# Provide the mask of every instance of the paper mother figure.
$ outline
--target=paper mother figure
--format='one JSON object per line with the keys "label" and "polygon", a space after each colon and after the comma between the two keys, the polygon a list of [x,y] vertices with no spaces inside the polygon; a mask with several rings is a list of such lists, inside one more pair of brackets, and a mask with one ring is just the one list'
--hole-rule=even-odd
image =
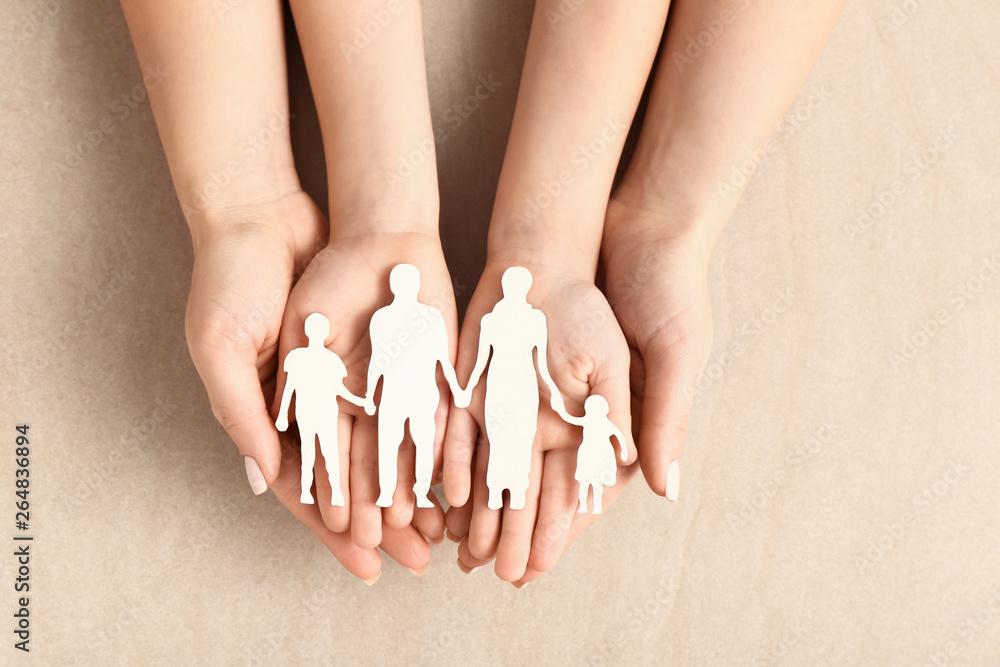
{"label": "paper mother figure", "polygon": [[[488,503],[489,509],[500,509],[503,504],[502,494],[505,489],[510,491],[510,510],[523,510],[528,486],[533,441],[536,432],[539,401],[538,375],[551,391],[551,403],[556,412],[564,412],[563,399],[550,375],[547,364],[547,327],[545,315],[528,303],[527,296],[533,278],[527,268],[514,266],[507,269],[500,280],[504,296],[481,321],[477,360],[465,392],[470,393],[490,364],[486,379],[485,414],[486,432],[489,443],[489,456],[487,468]],[[535,353],[537,349],[537,374],[535,367]]]}
{"label": "paper mother figure", "polygon": [[427,496],[433,475],[433,451],[436,431],[435,416],[440,400],[436,369],[439,363],[454,396],[462,395],[451,360],[447,329],[442,315],[438,309],[417,301],[421,278],[418,270],[414,265],[400,264],[391,269],[389,280],[393,301],[375,313],[370,324],[372,354],[368,372],[365,410],[370,415],[375,414],[374,394],[381,378],[382,388],[378,409],[378,430],[379,494],[376,504],[381,507],[391,506],[397,482],[397,458],[407,421],[415,449],[415,483],[413,489],[418,507],[433,507]]}
{"label": "paper mother figure", "polygon": [[588,497],[590,489],[593,488],[593,514],[602,513],[602,495],[604,486],[613,486],[616,482],[617,468],[614,449],[611,440],[612,436],[618,440],[622,461],[627,463],[628,457],[627,446],[624,434],[608,417],[610,408],[606,398],[595,394],[587,398],[584,405],[585,416],[577,418],[564,411],[560,415],[566,422],[583,427],[583,439],[577,453],[577,463],[575,477],[579,484],[579,502],[578,513],[586,513],[588,509]]}
{"label": "paper mother figure", "polygon": [[295,413],[301,441],[301,503],[313,504],[311,492],[317,438],[324,458],[331,486],[331,505],[344,506],[344,500],[340,482],[337,434],[339,410],[337,396],[342,397],[362,408],[364,400],[346,390],[343,381],[347,374],[346,368],[339,356],[324,346],[330,331],[329,319],[319,313],[313,313],[306,318],[304,326],[308,346],[291,350],[284,360],[284,369],[287,375],[276,425],[279,432],[288,429],[288,412],[292,395],[296,397]]}

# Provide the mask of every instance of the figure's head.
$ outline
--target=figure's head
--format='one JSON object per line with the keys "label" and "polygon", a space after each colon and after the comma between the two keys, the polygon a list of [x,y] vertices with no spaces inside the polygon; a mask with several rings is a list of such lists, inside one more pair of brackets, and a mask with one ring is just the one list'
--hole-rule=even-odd
{"label": "figure's head", "polygon": [[416,298],[419,291],[420,283],[420,277],[419,270],[415,266],[408,264],[398,264],[391,270],[389,279],[391,293],[396,296]]}
{"label": "figure's head", "polygon": [[609,413],[610,408],[606,399],[602,396],[597,394],[592,394],[586,400],[584,406],[586,414],[594,414],[606,417]]}
{"label": "figure's head", "polygon": [[306,319],[304,325],[305,334],[311,343],[322,345],[325,341],[330,331],[330,323],[326,316],[319,313],[312,313]]}
{"label": "figure's head", "polygon": [[526,300],[528,292],[532,283],[532,277],[530,272],[526,268],[518,266],[512,266],[505,271],[502,277],[501,282],[503,293],[505,298],[510,298]]}

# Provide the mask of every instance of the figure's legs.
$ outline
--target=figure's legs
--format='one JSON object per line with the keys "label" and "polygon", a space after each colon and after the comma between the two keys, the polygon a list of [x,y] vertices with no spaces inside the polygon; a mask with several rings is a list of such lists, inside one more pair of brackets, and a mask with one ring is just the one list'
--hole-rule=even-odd
{"label": "figure's legs", "polygon": [[316,432],[303,430],[300,424],[301,460],[301,484],[300,503],[305,504],[313,504],[314,500],[311,494],[311,490],[313,479],[313,468],[315,463],[316,443]]}
{"label": "figure's legs", "polygon": [[319,434],[319,445],[325,461],[325,465],[331,488],[331,506],[344,506],[344,499],[341,484],[339,460],[340,456],[337,433],[338,423],[336,412],[329,421],[321,427]]}
{"label": "figure's legs", "polygon": [[397,482],[397,466],[398,450],[403,437],[403,428],[405,421],[405,416],[392,414],[380,405],[378,428],[378,448],[379,486],[380,490],[376,505],[380,507],[389,507],[392,503],[392,498]]}
{"label": "figure's legs", "polygon": [[588,498],[589,486],[581,481],[579,484],[579,506],[577,512],[580,513],[587,513],[588,509]]}
{"label": "figure's legs", "polygon": [[593,490],[594,503],[593,510],[593,514],[602,514],[602,503],[603,485],[599,483],[592,486]]}
{"label": "figure's legs", "polygon": [[526,502],[526,493],[529,483],[528,479],[526,478],[515,488],[510,488],[510,509],[515,510],[520,510],[524,509]]}
{"label": "figure's legs", "polygon": [[502,508],[503,504],[503,499],[504,481],[499,473],[499,465],[495,463],[493,451],[494,447],[490,445],[490,454],[487,469],[488,508],[492,510],[497,510]]}
{"label": "figure's legs", "polygon": [[411,415],[409,419],[410,434],[414,442],[416,454],[415,461],[415,483],[413,488],[415,495],[417,507],[433,507],[433,503],[429,500],[428,495],[433,474],[433,451],[436,426],[434,419],[434,409],[430,413],[417,416]]}

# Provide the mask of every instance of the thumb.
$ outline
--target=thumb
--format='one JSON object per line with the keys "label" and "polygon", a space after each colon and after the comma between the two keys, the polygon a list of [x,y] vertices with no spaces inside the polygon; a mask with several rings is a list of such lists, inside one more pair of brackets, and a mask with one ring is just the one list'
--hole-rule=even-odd
{"label": "thumb", "polygon": [[641,355],[641,368],[637,369],[643,376],[635,383],[641,386],[640,406],[639,457],[641,467],[648,484],[654,492],[675,502],[679,491],[679,460],[693,402],[696,383],[700,369],[692,363],[691,355],[681,354],[669,348],[650,345]]}
{"label": "thumb", "polygon": [[261,494],[274,482],[279,473],[281,454],[277,431],[268,411],[256,364],[235,351],[226,352],[213,349],[209,355],[192,355],[207,391],[214,416],[225,429],[244,457],[248,479],[255,494]]}

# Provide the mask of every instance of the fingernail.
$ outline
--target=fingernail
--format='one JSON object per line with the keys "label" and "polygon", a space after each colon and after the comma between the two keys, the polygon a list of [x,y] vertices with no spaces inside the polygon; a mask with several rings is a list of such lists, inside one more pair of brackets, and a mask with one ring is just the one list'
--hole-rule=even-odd
{"label": "fingernail", "polygon": [[679,476],[679,462],[675,459],[668,466],[666,477],[666,498],[670,501],[676,501],[678,497],[680,481]]}
{"label": "fingernail", "polygon": [[440,535],[435,538],[428,538],[428,542],[435,545],[441,543],[444,539],[444,534]]}
{"label": "fingernail", "polygon": [[263,494],[267,489],[267,483],[259,466],[255,459],[249,456],[245,456],[245,467],[248,480],[254,494],[259,495]]}
{"label": "fingernail", "polygon": [[447,530],[445,532],[445,536],[451,541],[455,542],[456,543],[460,543],[461,539],[453,535]]}
{"label": "fingernail", "polygon": [[369,579],[364,580],[364,584],[365,583],[369,586],[371,586],[379,579],[381,575],[381,571],[379,571],[375,576]]}
{"label": "fingernail", "polygon": [[415,576],[419,577],[425,573],[429,567],[429,562],[423,565],[421,569],[408,568]]}
{"label": "fingernail", "polygon": [[481,566],[474,567],[470,567],[465,564],[459,559],[457,559],[458,566],[463,572],[467,574],[471,574],[479,570]]}
{"label": "fingernail", "polygon": [[522,589],[527,586],[532,582],[529,581],[525,581],[527,582],[513,582],[513,586],[518,590]]}

